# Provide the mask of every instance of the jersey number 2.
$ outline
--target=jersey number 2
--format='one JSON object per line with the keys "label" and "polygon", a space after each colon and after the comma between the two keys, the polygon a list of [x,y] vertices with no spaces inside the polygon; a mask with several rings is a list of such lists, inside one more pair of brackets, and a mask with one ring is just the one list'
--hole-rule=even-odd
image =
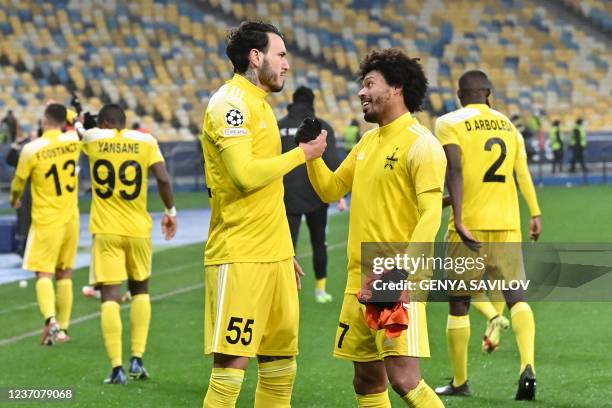
{"label": "jersey number 2", "polygon": [[505,142],[500,138],[494,137],[487,140],[485,144],[485,151],[492,151],[494,145],[499,145],[500,149],[500,155],[498,158],[491,166],[484,175],[483,182],[497,182],[504,183],[506,178],[505,175],[496,174],[496,171],[500,168],[504,161],[507,155],[507,150]]}

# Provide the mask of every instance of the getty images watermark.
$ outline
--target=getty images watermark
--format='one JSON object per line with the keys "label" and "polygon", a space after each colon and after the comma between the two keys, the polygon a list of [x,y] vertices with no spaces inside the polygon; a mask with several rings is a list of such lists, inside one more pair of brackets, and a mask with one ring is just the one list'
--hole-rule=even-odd
{"label": "getty images watermark", "polygon": [[523,293],[529,301],[612,301],[612,294],[604,288],[612,287],[612,243],[485,243],[477,250],[470,249],[463,243],[369,243],[361,245],[361,262],[362,284],[371,286],[383,298],[395,299],[398,291],[407,291],[412,299],[431,301],[447,301],[449,296],[474,296],[481,293],[487,294],[491,300],[503,300],[503,294],[510,291]]}
{"label": "getty images watermark", "polygon": [[[427,256],[423,254],[412,256],[406,253],[402,254],[396,254],[388,257],[381,256],[373,257],[371,271],[373,276],[381,276],[387,271],[394,270],[401,270],[406,272],[407,278],[396,281],[386,281],[382,279],[374,280],[372,284],[374,290],[385,291],[445,291],[486,291],[527,290],[529,286],[529,280],[509,279],[463,279],[462,275],[469,273],[483,276],[486,270],[488,253],[481,256]],[[409,276],[415,276],[421,271],[443,270],[455,275],[455,279],[426,279],[420,278],[411,280]]]}

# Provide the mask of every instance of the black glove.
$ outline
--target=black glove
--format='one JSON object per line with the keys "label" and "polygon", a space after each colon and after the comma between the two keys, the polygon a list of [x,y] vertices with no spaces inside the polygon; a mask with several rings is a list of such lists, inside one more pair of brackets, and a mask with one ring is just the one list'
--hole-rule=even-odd
{"label": "black glove", "polygon": [[77,95],[75,92],[71,92],[72,96],[72,100],[71,98],[70,104],[74,109],[77,113],[79,115],[81,114],[82,108],[79,97]]}
{"label": "black glove", "polygon": [[97,126],[97,115],[93,115],[89,112],[85,112],[84,115],[83,126],[86,130],[94,128]]}
{"label": "black glove", "polygon": [[312,118],[306,117],[302,122],[298,128],[294,140],[297,146],[300,143],[306,143],[310,141],[315,139],[320,134],[322,129],[322,125],[320,121],[316,118]]}
{"label": "black glove", "polygon": [[[364,305],[373,304],[378,308],[382,309],[385,308],[392,309],[401,299],[403,291],[401,287],[394,290],[389,289],[388,284],[393,283],[398,286],[404,282],[407,278],[409,274],[405,271],[400,269],[393,269],[385,272],[381,276],[372,277],[365,283],[364,288],[362,288],[358,295],[358,301]],[[380,283],[376,285],[379,289],[377,290],[374,286],[374,282],[380,280]]]}

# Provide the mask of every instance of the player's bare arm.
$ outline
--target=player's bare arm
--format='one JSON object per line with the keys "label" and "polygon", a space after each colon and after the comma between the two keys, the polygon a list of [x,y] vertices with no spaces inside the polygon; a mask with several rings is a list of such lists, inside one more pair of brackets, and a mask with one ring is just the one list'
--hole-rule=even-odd
{"label": "player's bare arm", "polygon": [[164,162],[158,162],[151,165],[151,170],[157,181],[158,190],[161,198],[165,205],[166,211],[162,219],[162,232],[166,240],[172,239],[176,233],[177,228],[176,209],[174,205],[174,200],[171,181],[165,166]]}
{"label": "player's bare arm", "polygon": [[462,218],[463,192],[463,178],[461,162],[461,151],[459,146],[455,144],[450,144],[443,146],[447,159],[446,181],[452,205],[454,217],[455,228],[465,244],[472,250],[476,251],[480,248],[481,243],[475,240],[468,228],[463,225]]}
{"label": "player's bare arm", "polygon": [[452,205],[452,201],[450,195],[444,195],[442,199],[442,204],[443,208],[445,208]]}

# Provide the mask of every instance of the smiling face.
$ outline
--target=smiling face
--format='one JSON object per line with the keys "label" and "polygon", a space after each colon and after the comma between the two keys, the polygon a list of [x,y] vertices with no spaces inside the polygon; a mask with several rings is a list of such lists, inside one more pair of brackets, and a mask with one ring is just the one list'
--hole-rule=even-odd
{"label": "smiling face", "polygon": [[362,82],[362,88],[358,94],[360,98],[365,121],[372,123],[381,123],[383,117],[387,111],[392,100],[395,88],[388,85],[383,75],[378,71],[374,70],[366,74]]}
{"label": "smiling face", "polygon": [[283,89],[286,77],[286,74],[289,69],[289,64],[287,58],[287,53],[283,39],[279,36],[273,33],[267,33],[268,37],[268,47],[267,52],[263,56],[263,60],[258,75],[259,81],[263,88],[270,92],[279,92]]}

